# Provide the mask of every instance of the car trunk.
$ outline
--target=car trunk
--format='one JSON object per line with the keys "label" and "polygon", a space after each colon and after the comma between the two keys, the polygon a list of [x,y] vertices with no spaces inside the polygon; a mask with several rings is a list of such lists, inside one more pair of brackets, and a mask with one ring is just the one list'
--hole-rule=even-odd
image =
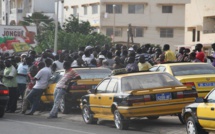
{"label": "car trunk", "polygon": [[198,93],[198,97],[206,97],[204,96],[208,94],[207,93],[211,91],[215,86],[215,76],[214,74],[208,75],[209,74],[205,75],[194,75],[180,76],[176,76],[177,79],[189,88],[193,87],[196,88],[196,89]]}
{"label": "car trunk", "polygon": [[129,117],[147,116],[164,115],[175,114],[180,113],[183,107],[190,103],[194,102],[196,95],[196,91],[194,90],[188,89],[188,88],[184,86],[181,86],[177,87],[166,87],[151,89],[145,89],[139,90],[127,91],[130,95],[127,99],[128,105],[130,106],[126,107],[119,107],[120,111],[124,116]]}

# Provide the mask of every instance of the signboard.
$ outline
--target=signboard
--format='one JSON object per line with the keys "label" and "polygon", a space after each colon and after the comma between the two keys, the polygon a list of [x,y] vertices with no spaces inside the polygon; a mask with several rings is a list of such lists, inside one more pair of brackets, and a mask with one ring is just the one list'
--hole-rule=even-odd
{"label": "signboard", "polygon": [[[18,48],[18,45],[21,45],[20,48],[23,48],[23,43],[24,44],[32,46],[35,46],[36,44],[35,36],[36,36],[37,31],[35,26],[8,26],[0,25],[0,49],[4,50],[2,51],[13,50],[13,44],[16,43],[15,47]],[[22,51],[19,49],[17,49],[17,51]],[[26,47],[25,47],[24,48],[28,48]]]}
{"label": "signboard", "polygon": [[26,43],[13,43],[13,47],[15,52],[19,52],[28,51],[30,50],[30,46]]}

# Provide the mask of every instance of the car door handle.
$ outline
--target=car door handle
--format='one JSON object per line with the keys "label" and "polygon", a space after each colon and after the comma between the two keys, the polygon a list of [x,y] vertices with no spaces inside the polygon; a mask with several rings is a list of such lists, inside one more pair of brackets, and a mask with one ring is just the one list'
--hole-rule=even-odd
{"label": "car door handle", "polygon": [[109,97],[110,100],[112,100],[112,97]]}
{"label": "car door handle", "polygon": [[212,106],[211,111],[214,111],[214,107],[213,108]]}
{"label": "car door handle", "polygon": [[98,99],[101,99],[101,97],[98,97]]}

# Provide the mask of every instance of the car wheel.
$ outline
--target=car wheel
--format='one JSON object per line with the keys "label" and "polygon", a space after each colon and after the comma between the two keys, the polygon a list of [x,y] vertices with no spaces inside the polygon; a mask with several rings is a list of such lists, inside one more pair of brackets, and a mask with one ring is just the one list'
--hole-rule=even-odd
{"label": "car wheel", "polygon": [[68,104],[70,104],[69,101],[67,101],[65,96],[64,95],[60,101],[60,104],[59,109],[61,112],[61,113],[65,114],[69,114],[71,111],[70,105]]}
{"label": "car wheel", "polygon": [[120,114],[118,110],[115,110],[114,113],[114,120],[116,128],[120,130],[124,130],[128,129],[129,125],[129,122],[123,119],[125,118]]}
{"label": "car wheel", "polygon": [[208,132],[207,132],[201,128],[201,126],[195,123],[194,119],[191,117],[190,116],[187,120],[186,125],[187,134],[208,134]]}
{"label": "car wheel", "polygon": [[5,107],[1,106],[0,107],[0,117],[1,119],[4,115],[5,111]]}
{"label": "car wheel", "polygon": [[92,113],[88,105],[85,104],[82,109],[82,115],[83,119],[86,124],[95,124],[96,123],[98,119],[94,118],[93,117]]}
{"label": "car wheel", "polygon": [[147,119],[151,120],[155,120],[159,118],[159,116],[148,116]]}
{"label": "car wheel", "polygon": [[179,113],[178,116],[179,119],[182,124],[185,124],[185,122],[182,117],[181,113]]}

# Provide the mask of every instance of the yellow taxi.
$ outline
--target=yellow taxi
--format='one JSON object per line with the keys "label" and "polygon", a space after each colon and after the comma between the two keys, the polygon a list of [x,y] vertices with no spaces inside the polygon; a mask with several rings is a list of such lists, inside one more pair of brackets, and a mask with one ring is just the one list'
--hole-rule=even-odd
{"label": "yellow taxi", "polygon": [[[74,70],[80,75],[81,79],[76,80],[72,80],[69,84],[67,89],[68,93],[61,99],[60,107],[59,108],[61,112],[66,114],[71,112],[71,109],[80,107],[80,100],[83,95],[86,95],[88,90],[95,87],[101,80],[111,74],[111,70],[107,68],[73,68],[73,70]],[[53,104],[54,100],[54,91],[56,84],[61,78],[64,74],[65,72],[64,70],[60,70],[53,74],[52,78],[50,80],[48,88],[45,91],[41,97],[41,101],[44,107],[45,105],[46,104]]]}
{"label": "yellow taxi", "polygon": [[182,116],[186,123],[186,127],[187,131],[188,134],[207,134],[210,132],[215,132],[215,89],[213,89],[204,99],[202,98],[197,98],[195,102],[185,107],[182,112]]}
{"label": "yellow taxi", "polygon": [[167,72],[172,75],[176,77],[180,82],[187,86],[191,88],[191,87],[196,89],[198,93],[198,97],[205,97],[205,95],[211,91],[215,85],[215,69],[212,65],[205,63],[170,63],[166,64],[161,64],[153,66],[150,70],[150,71]]}
{"label": "yellow taxi", "polygon": [[106,78],[94,89],[89,90],[89,94],[82,97],[80,106],[82,110],[82,115],[84,122],[88,124],[95,123],[98,119],[113,120],[117,129],[128,129],[129,125],[129,122],[133,117],[138,118],[146,117],[149,119],[157,119],[163,115],[181,115],[181,110],[188,104],[192,103],[197,95],[196,91],[186,87],[182,84],[175,78],[168,73],[154,72],[139,72],[137,73],[131,73],[115,75],[110,75],[112,76]]}

